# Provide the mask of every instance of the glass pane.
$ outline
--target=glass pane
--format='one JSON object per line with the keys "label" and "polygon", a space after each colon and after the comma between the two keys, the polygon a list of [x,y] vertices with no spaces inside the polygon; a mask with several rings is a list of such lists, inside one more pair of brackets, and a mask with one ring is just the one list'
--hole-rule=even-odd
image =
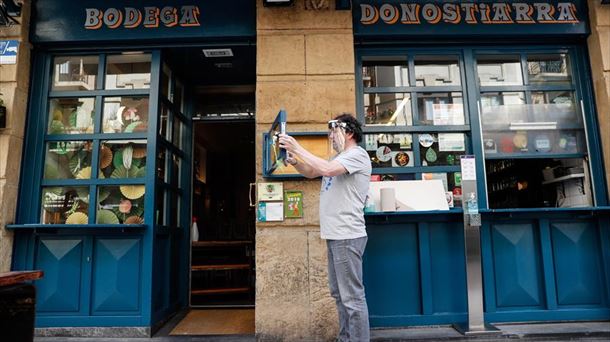
{"label": "glass pane", "polygon": [[487,188],[490,208],[526,208],[557,207],[587,207],[593,204],[591,188],[587,163],[583,158],[572,158],[570,159],[518,159],[490,160],[486,161],[487,179]]}
{"label": "glass pane", "polygon": [[44,173],[44,179],[89,179],[91,175],[92,141],[61,141],[59,142],[48,142],[46,145],[46,151]]}
{"label": "glass pane", "polygon": [[575,130],[566,129],[562,130],[524,130],[514,131],[484,132],[483,139],[484,150],[487,155],[498,153],[515,154],[527,154],[538,153],[542,155],[550,153],[586,153],[586,141],[583,131],[578,129]]}
{"label": "glass pane", "polygon": [[371,182],[384,181],[392,181],[411,180],[415,180],[415,174],[411,173],[403,173],[399,174],[375,174],[371,175]]}
{"label": "glass pane", "polygon": [[150,87],[151,56],[147,54],[126,54],[124,55],[112,55],[107,57],[105,87],[105,89],[142,89]]}
{"label": "glass pane", "polygon": [[440,133],[436,134],[419,134],[419,146],[422,166],[444,166],[459,165],[460,156],[465,154],[467,150],[466,147],[467,143],[465,134],[461,133]]}
{"label": "glass pane", "polygon": [[525,93],[521,92],[495,92],[491,93],[481,93],[481,118],[483,125],[487,127],[494,126],[501,126],[506,129],[511,122],[524,122],[529,121],[528,107],[525,104]]}
{"label": "glass pane", "polygon": [[51,99],[49,103],[49,121],[48,134],[81,134],[94,132],[94,125],[93,121],[95,108],[95,98],[59,98],[57,99]]}
{"label": "glass pane", "polygon": [[157,156],[157,178],[162,181],[165,181],[166,177],[166,158],[167,152],[165,148],[160,147]]}
{"label": "glass pane", "polygon": [[178,228],[180,223],[179,217],[180,219],[179,206],[180,196],[175,192],[170,192],[170,201],[169,206],[170,204],[169,221],[169,227],[172,228]]}
{"label": "glass pane", "polygon": [[172,102],[176,105],[174,106],[182,113],[184,112],[182,106],[184,95],[184,90],[181,82],[177,80],[176,81]]}
{"label": "glass pane", "polygon": [[147,147],[146,140],[128,140],[114,141],[110,140],[101,142],[99,165],[100,167],[99,178],[141,178],[146,176],[146,149]]}
{"label": "glass pane", "polygon": [[539,122],[553,122],[565,124],[578,124],[582,126],[581,116],[577,113],[575,100],[573,92],[569,91],[551,91],[549,92],[532,92],[531,96],[532,100],[532,121]]}
{"label": "glass pane", "polygon": [[181,166],[181,158],[176,155],[172,154],[172,159],[170,167],[171,167],[171,179],[169,180],[169,184],[171,184],[173,189],[178,189],[180,186],[180,180],[181,174],[180,175]]}
{"label": "glass pane", "polygon": [[89,188],[88,186],[71,187],[42,187],[42,201],[41,223],[46,224],[88,224],[88,218]]}
{"label": "glass pane", "polygon": [[528,75],[530,84],[571,84],[572,80],[572,75],[569,58],[568,54],[556,53],[558,54],[546,54],[530,55],[527,57],[528,65]]}
{"label": "glass pane", "polygon": [[417,101],[419,117],[419,123],[423,125],[464,125],[465,121],[462,94],[461,92],[454,92],[452,93],[421,93],[417,95]]}
{"label": "glass pane", "polygon": [[163,98],[169,99],[169,94],[171,75],[171,71],[167,65],[163,63],[163,67],[161,75],[161,94]]}
{"label": "glass pane", "polygon": [[166,204],[165,198],[167,193],[164,189],[159,189],[157,192],[155,202],[156,200],[155,209],[155,216],[156,224],[159,225],[164,225],[166,224],[164,216],[165,208],[165,202]]}
{"label": "glass pane", "polygon": [[371,159],[372,167],[405,167],[414,166],[412,135],[410,134],[389,134],[384,133],[380,134],[364,134],[365,147]]}
{"label": "glass pane", "polygon": [[98,56],[62,56],[54,58],[53,66],[52,91],[79,91],[94,90],[96,86],[96,77],[98,70],[98,66],[99,60]]}
{"label": "glass pane", "polygon": [[519,85],[523,85],[523,81],[521,68],[520,57],[518,56],[509,56],[490,55],[486,56],[477,56],[477,70],[479,81],[481,86],[498,86]]}
{"label": "glass pane", "polygon": [[396,93],[366,93],[364,96],[364,100],[366,120],[365,124],[369,126],[379,125],[396,126],[412,126],[412,113],[410,95],[408,94]]}
{"label": "glass pane", "polygon": [[148,97],[109,97],[104,98],[103,119],[103,133],[119,133],[146,132],[148,127],[148,123],[149,101]]}
{"label": "glass pane", "polygon": [[416,86],[456,86],[461,84],[460,71],[457,57],[447,56],[417,56],[415,59],[415,68]]}
{"label": "glass pane", "polygon": [[121,185],[119,186],[100,186],[98,190],[98,204],[96,218],[96,223],[101,224],[144,224],[144,203],[145,185]]}
{"label": "glass pane", "polygon": [[170,112],[167,106],[163,103],[161,103],[160,116],[159,128],[159,132],[160,136],[165,138],[169,140],[168,135],[168,131],[167,129]]}
{"label": "glass pane", "polygon": [[178,147],[180,150],[182,147],[182,131],[183,125],[180,119],[175,115],[174,114],[173,123],[173,127],[172,125],[173,130],[172,141],[174,146]]}
{"label": "glass pane", "polygon": [[461,207],[462,192],[461,187],[461,172],[450,172],[448,173],[422,173],[422,180],[441,180],[443,184],[446,194],[447,201],[450,208],[455,207]]}
{"label": "glass pane", "polygon": [[408,67],[407,62],[394,61],[380,62],[376,61],[374,62],[363,62],[363,67],[362,71],[363,77],[363,87],[394,87],[409,86]]}

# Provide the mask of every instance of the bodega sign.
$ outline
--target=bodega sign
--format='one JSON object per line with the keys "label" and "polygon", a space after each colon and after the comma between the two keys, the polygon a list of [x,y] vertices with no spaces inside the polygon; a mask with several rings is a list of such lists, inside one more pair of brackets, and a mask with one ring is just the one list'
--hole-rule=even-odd
{"label": "bodega sign", "polygon": [[115,29],[121,26],[128,29],[136,28],[141,26],[147,28],[156,28],[161,25],[165,27],[171,27],[180,26],[185,27],[200,26],[199,18],[200,12],[199,8],[193,5],[179,6],[181,7],[166,6],[162,8],[156,7],[145,7],[141,9],[131,7],[99,9],[97,8],[85,8],[85,14],[86,16],[84,25],[85,29],[96,30],[104,27],[110,29]]}
{"label": "bodega sign", "polygon": [[356,35],[438,35],[456,36],[457,35],[500,36],[525,34],[530,35],[548,35],[587,34],[586,13],[580,0],[566,1],[475,1],[442,1],[438,0],[420,1],[389,1],[361,0],[354,9],[354,24]]}
{"label": "bodega sign", "polygon": [[112,44],[116,43],[141,44],[169,42],[173,44],[179,41],[196,41],[200,42],[232,40],[249,42],[256,39],[256,1],[250,0],[171,0],[38,0],[32,2],[33,9],[31,37],[33,43],[71,43]]}

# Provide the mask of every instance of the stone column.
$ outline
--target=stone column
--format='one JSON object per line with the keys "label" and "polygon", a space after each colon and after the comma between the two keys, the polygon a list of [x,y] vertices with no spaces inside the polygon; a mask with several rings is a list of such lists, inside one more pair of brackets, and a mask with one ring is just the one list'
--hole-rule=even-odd
{"label": "stone column", "polygon": [[29,33],[30,1],[24,1],[21,12],[21,17],[17,19],[20,24],[7,27],[0,27],[0,40],[16,40],[20,42],[18,50],[17,63],[0,65],[0,93],[7,110],[6,128],[0,130],[0,272],[10,271],[12,251],[12,233],[5,229],[6,224],[13,223],[15,219],[24,132],[26,117],[30,69],[30,52],[31,48],[28,37]]}
{"label": "stone column", "polygon": [[[588,39],[588,45],[590,58],[597,110],[599,121],[602,146],[605,165],[605,170],[606,180],[610,182],[610,4],[602,5],[600,0],[588,0],[591,34]],[[610,183],[608,183],[608,193],[610,195]]]}
{"label": "stone column", "polygon": [[[262,0],[257,0],[257,62],[256,111],[257,181],[262,181],[262,133],[268,130],[280,108],[287,110],[289,132],[310,131],[326,131],[325,123],[334,116],[342,112],[355,112],[355,99],[354,50],[351,11],[338,11],[334,9],[334,0],[296,0],[291,7],[263,7]],[[284,181],[284,188],[302,190],[304,194],[304,217],[277,223],[257,223],[256,248],[257,279],[256,290],[256,333],[260,340],[327,340],[333,338],[337,332],[337,321],[335,305],[329,293],[327,285],[326,246],[319,236],[319,180]]]}

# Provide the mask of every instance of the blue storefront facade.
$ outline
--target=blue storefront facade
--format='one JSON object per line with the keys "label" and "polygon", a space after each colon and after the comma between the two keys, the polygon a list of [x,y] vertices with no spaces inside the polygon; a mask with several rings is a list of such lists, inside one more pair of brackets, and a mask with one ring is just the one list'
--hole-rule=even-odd
{"label": "blue storefront facade", "polygon": [[[351,6],[337,0],[337,11],[352,10],[355,112],[364,125],[364,147],[372,158],[374,181],[441,180],[453,207],[445,211],[366,212],[369,242],[364,259],[364,275],[372,328],[466,323],[468,316],[468,293],[460,155],[473,155],[476,161],[477,206],[481,217],[480,238],[485,322],[489,323],[610,319],[610,211],[600,129],[586,40],[590,33],[586,1],[501,2],[399,1],[353,0]],[[257,5],[250,1],[163,2],[151,0],[131,6],[122,1],[35,1],[31,22],[32,72],[16,222],[8,227],[14,232],[13,270],[43,269],[46,277],[36,283],[38,291],[36,324],[37,328],[75,328],[97,327],[123,330],[125,335],[150,335],[180,310],[189,307],[190,234],[193,167],[194,92],[182,65],[167,56],[167,49],[190,47],[197,49],[257,49]],[[289,110],[288,122],[309,122]],[[283,180],[297,188],[306,181],[287,177]],[[303,11],[303,2],[295,1],[293,11]],[[299,133],[319,135],[318,128]]]}

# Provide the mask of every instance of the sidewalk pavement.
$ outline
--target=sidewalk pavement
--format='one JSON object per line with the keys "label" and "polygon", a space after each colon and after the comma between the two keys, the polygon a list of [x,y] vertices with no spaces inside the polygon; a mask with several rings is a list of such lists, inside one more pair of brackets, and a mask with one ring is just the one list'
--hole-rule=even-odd
{"label": "sidewalk pavement", "polygon": [[[502,333],[498,335],[481,335],[465,337],[450,326],[419,327],[396,329],[372,329],[372,341],[400,341],[413,342],[417,341],[428,342],[436,341],[483,342],[501,341],[505,342],[556,341],[610,341],[610,322],[574,322],[552,323],[507,324],[495,325]],[[34,342],[165,342],[234,342],[257,341],[253,335],[233,335],[221,336],[157,336],[150,338],[86,338],[64,337],[36,337]]]}

